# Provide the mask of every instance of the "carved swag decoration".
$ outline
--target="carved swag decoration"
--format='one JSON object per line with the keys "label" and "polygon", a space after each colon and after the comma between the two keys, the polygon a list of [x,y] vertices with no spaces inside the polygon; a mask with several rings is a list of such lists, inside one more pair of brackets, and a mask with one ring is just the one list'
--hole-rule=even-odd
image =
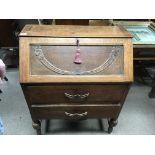
{"label": "carved swag decoration", "polygon": [[95,68],[91,70],[80,72],[79,73],[71,71],[65,70],[62,69],[55,66],[55,65],[48,61],[44,55],[44,53],[42,47],[38,45],[34,47],[35,54],[39,61],[46,67],[52,71],[53,71],[58,74],[65,75],[90,75],[95,74],[104,70],[110,66],[115,60],[118,56],[120,52],[120,46],[113,46],[112,51],[109,57],[106,61],[96,68]]}

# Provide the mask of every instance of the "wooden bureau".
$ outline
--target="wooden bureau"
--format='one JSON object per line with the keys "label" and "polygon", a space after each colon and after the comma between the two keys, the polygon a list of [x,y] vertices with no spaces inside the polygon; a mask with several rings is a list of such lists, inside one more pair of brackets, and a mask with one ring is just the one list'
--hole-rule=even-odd
{"label": "wooden bureau", "polygon": [[109,125],[108,131],[110,134],[117,123],[117,120],[128,92],[130,85],[133,80],[133,49],[131,40],[131,36],[127,31],[120,27],[114,26],[54,26],[32,25],[26,25],[20,34],[20,82],[29,108],[33,122],[33,127],[37,130],[37,134],[41,134],[41,120],[48,120],[54,118],[68,119],[75,120],[80,120],[90,118],[107,118]]}

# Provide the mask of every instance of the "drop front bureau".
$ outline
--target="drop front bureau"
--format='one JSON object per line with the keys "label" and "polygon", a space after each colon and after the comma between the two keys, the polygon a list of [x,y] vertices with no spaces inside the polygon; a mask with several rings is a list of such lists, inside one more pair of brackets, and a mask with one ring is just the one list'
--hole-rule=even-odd
{"label": "drop front bureau", "polygon": [[131,36],[125,29],[115,26],[60,26],[52,25],[54,26],[36,25],[26,25],[20,34],[20,81],[31,115],[33,122],[33,127],[37,130],[37,134],[41,134],[41,120],[49,120],[53,118],[62,119],[80,120],[90,118],[107,118],[109,126],[108,133],[112,133],[113,127],[117,124],[117,120],[128,92],[130,85],[133,80],[133,49],[131,40]]}

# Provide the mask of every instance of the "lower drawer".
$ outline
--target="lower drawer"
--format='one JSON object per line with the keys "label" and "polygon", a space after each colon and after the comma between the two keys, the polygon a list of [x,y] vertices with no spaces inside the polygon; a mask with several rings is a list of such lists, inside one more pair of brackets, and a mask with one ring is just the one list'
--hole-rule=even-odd
{"label": "lower drawer", "polygon": [[81,106],[77,105],[77,106],[62,105],[56,106],[58,105],[41,105],[32,105],[31,108],[32,115],[33,119],[49,119],[56,118],[73,119],[78,119],[95,118],[113,118],[117,117],[118,112],[119,114],[120,108],[121,107],[119,104],[115,105],[110,104],[112,105],[89,105]]}

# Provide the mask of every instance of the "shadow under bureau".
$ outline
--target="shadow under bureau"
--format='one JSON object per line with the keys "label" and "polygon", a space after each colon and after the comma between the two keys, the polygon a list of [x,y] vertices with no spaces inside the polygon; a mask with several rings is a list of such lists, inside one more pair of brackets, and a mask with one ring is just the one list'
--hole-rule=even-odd
{"label": "shadow under bureau", "polygon": [[37,134],[41,134],[41,120],[48,120],[54,118],[68,119],[75,120],[80,120],[90,118],[107,118],[109,125],[108,131],[110,134],[117,123],[117,120],[128,92],[130,85],[133,80],[133,49],[131,40],[131,36],[127,31],[120,27],[114,26],[64,26],[26,25],[20,34],[20,82],[29,108],[33,122],[33,127],[37,130]]}

